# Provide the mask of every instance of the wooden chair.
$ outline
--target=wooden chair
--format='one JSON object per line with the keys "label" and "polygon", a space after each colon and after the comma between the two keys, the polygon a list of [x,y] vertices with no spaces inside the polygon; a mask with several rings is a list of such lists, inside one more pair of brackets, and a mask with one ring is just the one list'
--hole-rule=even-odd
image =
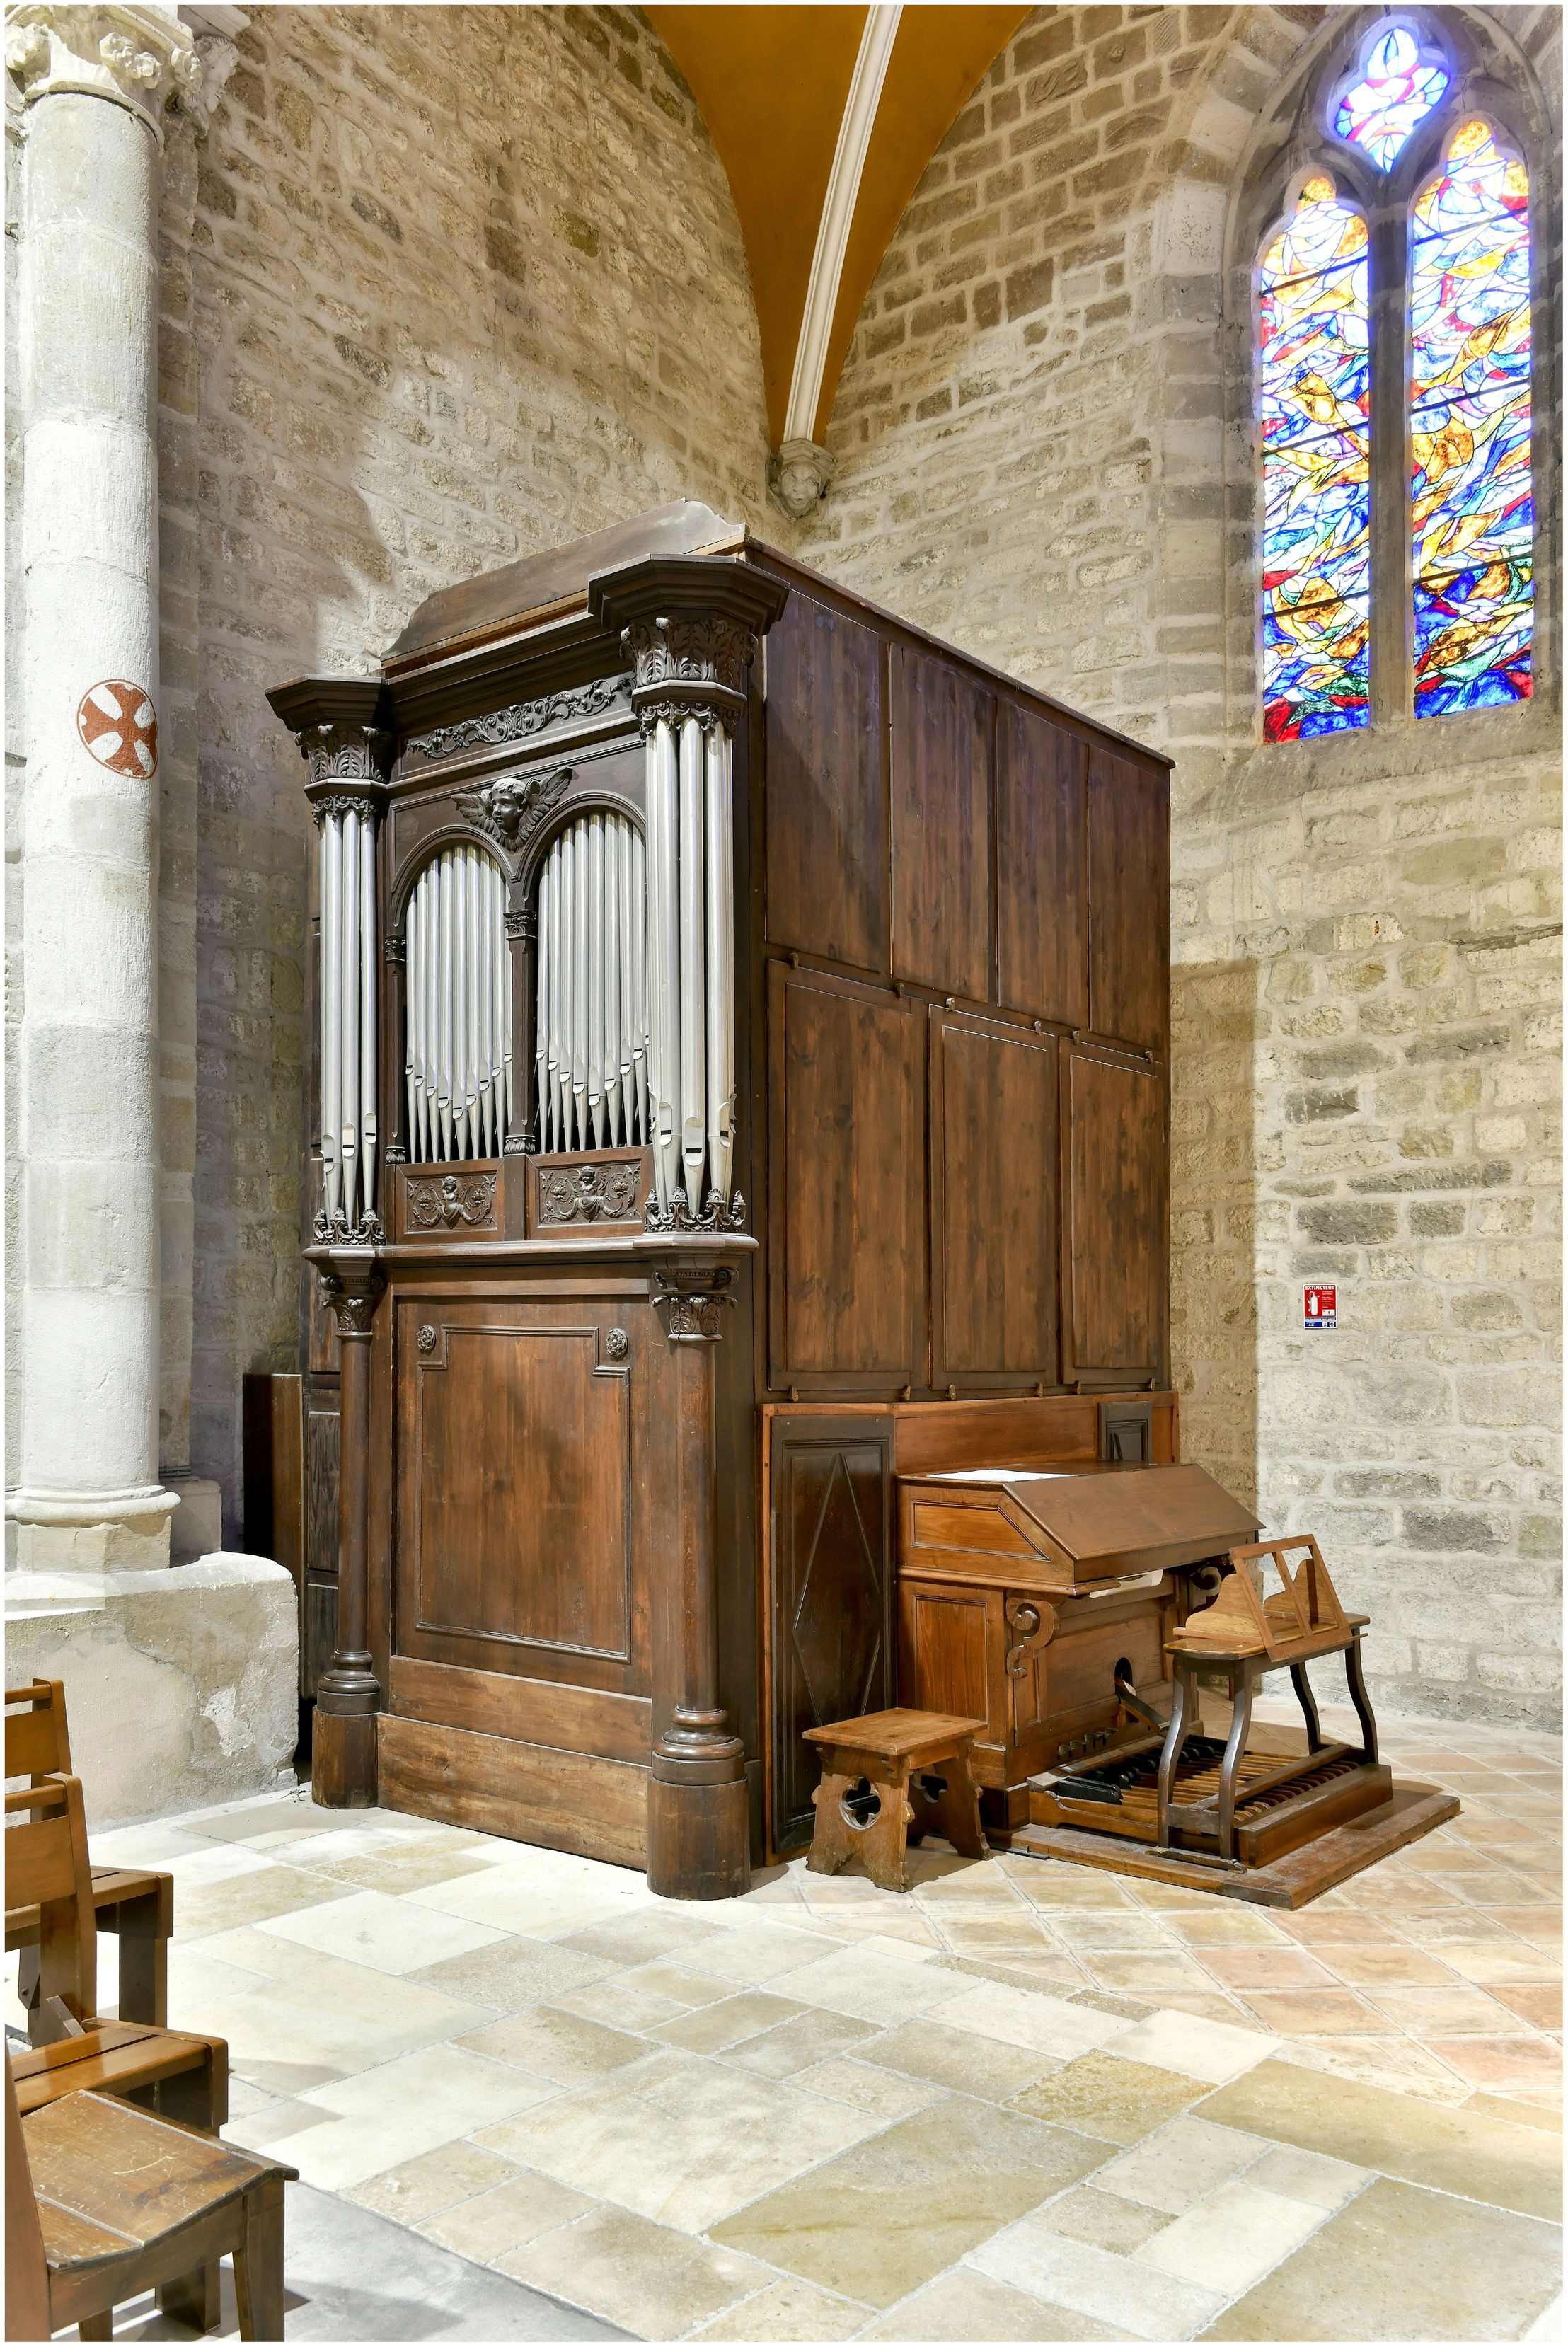
{"label": "wooden chair", "polygon": [[972,1737],[985,1729],[985,1721],[898,1708],[806,1730],[805,1739],[823,1747],[823,1776],[814,1796],[815,1818],[807,1870],[833,1875],[857,1856],[879,1888],[902,1891],[908,1888],[906,1856],[909,1828],[943,1834],[958,1852],[976,1859],[989,1856],[969,1764]]}
{"label": "wooden chair", "polygon": [[[29,1788],[5,1793],[5,1885],[7,1907],[35,1908],[38,1913],[39,1993],[36,2043],[16,2055],[15,2090],[24,2119],[67,2096],[86,2091],[133,2097],[163,2116],[214,2136],[227,2118],[228,2057],[223,2039],[97,2016],[96,1936],[81,1786],[76,1778],[43,1775]],[[159,2297],[163,2311],[206,2329],[218,2320],[216,2265],[166,2283]]]}
{"label": "wooden chair", "polygon": [[84,2341],[110,2340],[114,2308],[151,2287],[163,2303],[171,2281],[193,2270],[216,2271],[223,2255],[232,2255],[241,2339],[280,2342],[283,2337],[283,2187],[297,2172],[282,2164],[241,2151],[97,2093],[75,2092],[22,2119],[6,2060],[6,2338],[40,2341],[75,2321]]}
{"label": "wooden chair", "polygon": [[[173,1877],[168,1871],[95,1866],[90,1874],[97,1930],[114,1933],[118,1942],[118,2012],[120,2020],[168,2025],[168,1949],[173,1928]],[[5,1690],[5,1774],[7,1779],[26,1777],[34,1785],[44,1775],[73,1775],[63,1684],[58,1681],[35,1680],[29,1686]],[[38,2043],[38,1920],[36,1909],[6,1910],[6,1952],[21,1951],[18,1993],[29,2016],[29,2033]]]}

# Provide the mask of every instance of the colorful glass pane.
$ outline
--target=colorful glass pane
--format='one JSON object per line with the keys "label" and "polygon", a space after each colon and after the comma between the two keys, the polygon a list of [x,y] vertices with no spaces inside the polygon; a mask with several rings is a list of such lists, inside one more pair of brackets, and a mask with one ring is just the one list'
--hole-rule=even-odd
{"label": "colorful glass pane", "polygon": [[1424,190],[1413,209],[1410,314],[1412,497],[1415,595],[1415,714],[1420,717],[1522,700],[1532,693],[1532,511],[1531,461],[1532,338],[1527,176],[1523,165],[1501,155],[1487,125],[1471,121],[1453,137],[1441,175]]}
{"label": "colorful glass pane", "polygon": [[1334,129],[1339,137],[1364,149],[1381,169],[1389,169],[1419,124],[1431,112],[1448,88],[1449,76],[1442,65],[1421,58],[1417,40],[1409,30],[1397,26],[1378,37],[1366,58],[1361,77],[1344,92],[1335,114]]}
{"label": "colorful glass pane", "polygon": [[1260,267],[1260,383],[1265,509],[1263,578],[1263,693],[1266,738],[1301,739],[1368,723],[1369,514],[1368,236],[1364,220],[1337,199],[1332,180],[1325,177],[1307,181],[1295,212],[1265,250]]}

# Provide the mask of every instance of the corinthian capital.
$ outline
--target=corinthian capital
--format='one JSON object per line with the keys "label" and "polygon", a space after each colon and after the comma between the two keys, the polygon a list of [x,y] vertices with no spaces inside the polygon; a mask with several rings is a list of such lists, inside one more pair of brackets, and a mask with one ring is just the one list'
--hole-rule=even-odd
{"label": "corinthian capital", "polygon": [[121,5],[50,5],[44,0],[24,0],[8,13],[5,32],[5,67],[21,89],[26,106],[59,92],[96,96],[124,107],[144,119],[161,144],[164,113],[173,105],[189,111],[204,124],[207,96],[203,61],[173,7]]}
{"label": "corinthian capital", "polygon": [[634,671],[633,706],[645,722],[651,714],[673,723],[689,717],[731,724],[744,708],[749,668],[759,640],[777,615],[788,595],[783,582],[753,566],[722,559],[696,557],[655,557],[589,581],[589,611],[600,625],[615,631],[622,656]]}

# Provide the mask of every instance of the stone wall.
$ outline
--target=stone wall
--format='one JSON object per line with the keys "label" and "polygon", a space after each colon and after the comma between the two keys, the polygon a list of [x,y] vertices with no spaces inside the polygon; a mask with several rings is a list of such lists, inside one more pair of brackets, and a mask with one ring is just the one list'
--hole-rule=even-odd
{"label": "stone wall", "polygon": [[266,687],[309,670],[365,672],[428,590],[684,494],[755,518],[767,462],[761,366],[743,251],[726,183],[691,101],[651,34],[610,8],[325,8],[255,10],[201,154],[189,258],[170,241],[168,306],[189,300],[190,376],[179,368],[182,321],[166,316],[166,425],[193,416],[192,464],[166,466],[166,545],[199,531],[192,671],[199,674],[199,1036],[196,1040],[193,1464],[221,1478],[234,1537],[241,1372],[296,1365],[308,823],[297,753],[263,702]]}
{"label": "stone wall", "polygon": [[[1318,1530],[1347,1599],[1373,1614],[1372,1676],[1381,1696],[1417,1709],[1548,1718],[1560,1684],[1558,1422],[1557,603],[1542,597],[1547,692],[1532,708],[1275,749],[1255,747],[1250,442],[1225,332],[1225,234],[1256,125],[1279,83],[1346,21],[1321,7],[1041,8],[990,70],[927,169],[864,307],[828,433],[838,467],[830,498],[798,540],[804,558],[1013,672],[1173,753],[1173,1338],[1186,1450],[1258,1503],[1272,1531]],[[1550,92],[1559,87],[1556,10],[1492,11]],[[1305,1332],[1301,1289],[1317,1278],[1337,1286],[1339,1328]],[[1560,124],[1535,165],[1558,173]]]}

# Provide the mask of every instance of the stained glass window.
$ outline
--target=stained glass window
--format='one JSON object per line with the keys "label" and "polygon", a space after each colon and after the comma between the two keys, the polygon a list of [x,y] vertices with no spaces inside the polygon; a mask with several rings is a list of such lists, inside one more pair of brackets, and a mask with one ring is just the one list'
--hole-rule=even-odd
{"label": "stained glass window", "polygon": [[1380,36],[1370,47],[1359,77],[1344,92],[1334,116],[1334,129],[1339,137],[1364,149],[1382,170],[1389,169],[1415,128],[1439,103],[1449,85],[1449,75],[1441,64],[1421,57],[1417,39],[1405,27],[1394,26]]}
{"label": "stained glass window", "polygon": [[1368,234],[1361,216],[1337,199],[1333,180],[1323,175],[1307,182],[1296,210],[1264,251],[1259,278],[1261,412],[1264,481],[1263,679],[1266,738],[1273,741],[1303,738],[1366,724],[1368,720],[1369,529]]}
{"label": "stained glass window", "polygon": [[1411,489],[1415,590],[1415,714],[1419,717],[1522,700],[1531,694],[1532,499],[1531,472],[1531,316],[1527,175],[1523,165],[1502,155],[1485,123],[1471,120],[1454,135],[1441,172],[1415,202],[1411,238],[1410,357]]}

